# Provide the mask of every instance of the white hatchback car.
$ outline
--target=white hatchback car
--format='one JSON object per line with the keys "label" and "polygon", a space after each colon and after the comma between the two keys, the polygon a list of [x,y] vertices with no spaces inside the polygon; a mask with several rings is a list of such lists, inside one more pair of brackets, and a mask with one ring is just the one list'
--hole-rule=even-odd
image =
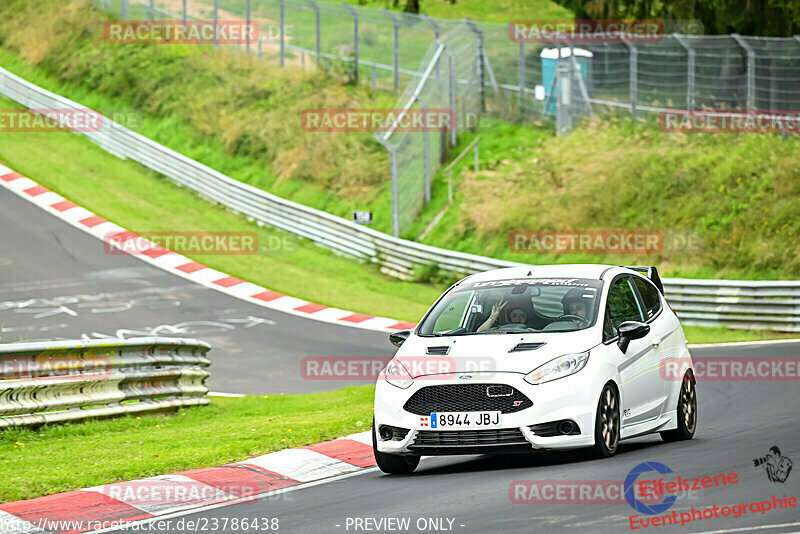
{"label": "white hatchback car", "polygon": [[613,456],[620,440],[657,432],[667,441],[691,439],[696,429],[697,407],[693,366],[680,322],[666,302],[656,268],[595,265],[560,265],[507,268],[471,275],[450,287],[433,305],[415,329],[394,333],[389,338],[400,349],[380,374],[376,385],[372,444],[379,468],[388,473],[412,473],[423,455],[486,454],[528,452],[539,449],[591,448],[597,457]]}

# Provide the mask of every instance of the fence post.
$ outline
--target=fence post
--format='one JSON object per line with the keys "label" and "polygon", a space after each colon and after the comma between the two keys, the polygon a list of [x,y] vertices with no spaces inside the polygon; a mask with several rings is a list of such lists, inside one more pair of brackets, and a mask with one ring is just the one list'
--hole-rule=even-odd
{"label": "fence post", "polygon": [[321,66],[322,65],[321,56],[320,49],[321,51],[321,31],[320,8],[314,0],[306,0],[309,5],[314,9],[315,13],[315,31],[316,39],[315,43],[316,59],[317,64]]}
{"label": "fence post", "polygon": [[[423,128],[424,157],[425,179],[425,203],[430,202],[431,198],[431,179],[430,152],[430,146],[429,133],[427,128]],[[422,110],[423,122],[427,123],[426,116],[426,112],[427,108],[424,101],[417,97],[416,100],[419,104]]]}
{"label": "fence post", "polygon": [[[522,121],[524,116],[524,106],[525,84],[525,72],[526,66],[525,61],[524,39],[520,39],[518,45],[518,101],[520,122]],[[509,30],[511,30],[511,25],[509,22]]]}
{"label": "fence post", "polygon": [[214,38],[214,47],[219,49],[219,45],[217,37],[218,33],[218,25],[219,19],[218,14],[219,4],[219,0],[214,0],[213,7],[213,16]]}
{"label": "fence post", "polygon": [[572,90],[571,86],[572,78],[572,65],[570,61],[562,61],[559,53],[559,58],[557,66],[558,75],[556,105],[556,126],[558,135],[562,135],[568,133],[572,128],[571,95]]}
{"label": "fence post", "polygon": [[630,43],[626,38],[622,37],[622,40],[629,50],[630,59],[629,80],[629,95],[632,118],[637,119],[638,82],[638,51],[634,44]]}
{"label": "fence post", "polygon": [[399,225],[398,202],[398,187],[397,164],[397,155],[394,146],[380,134],[376,132],[375,137],[379,143],[386,148],[390,155],[391,192],[391,199],[392,235],[399,238]]}
{"label": "fence post", "polygon": [[121,0],[120,9],[120,18],[124,20],[128,18],[129,14],[129,0]]}
{"label": "fence post", "polygon": [[154,0],[150,0],[149,5],[149,19],[150,21],[154,21],[154,13],[155,11]]}
{"label": "fence post", "polygon": [[389,10],[383,8],[382,10],[391,20],[393,24],[394,36],[393,56],[394,76],[394,91],[398,93],[400,84],[399,81],[399,22]]}
{"label": "fence post", "polygon": [[476,35],[478,46],[476,61],[477,61],[478,74],[481,108],[484,112],[486,108],[485,93],[485,77],[483,60],[484,56],[483,47],[484,47],[483,38],[483,33],[471,19],[465,17],[464,22]]}
{"label": "fence post", "polygon": [[673,34],[678,43],[687,51],[687,90],[686,103],[688,111],[694,111],[695,79],[695,51],[682,36],[678,34]]}
{"label": "fence post", "polygon": [[341,4],[350,12],[353,18],[354,28],[354,81],[357,85],[358,80],[359,62],[359,38],[358,19],[358,15],[356,11],[347,3]]}
{"label": "fence post", "polygon": [[452,119],[451,130],[451,146],[456,146],[457,128],[456,89],[457,74],[455,54],[447,48],[446,49],[449,59],[448,93],[448,100]]}
{"label": "fence post", "polygon": [[755,52],[751,46],[738,34],[730,34],[742,48],[746,51],[747,55],[747,109],[752,110],[756,109],[755,102]]}
{"label": "fence post", "polygon": [[279,56],[280,66],[284,68],[285,62],[285,0],[280,0],[280,7],[279,30],[280,45]]}
{"label": "fence post", "polygon": [[251,14],[251,0],[246,0],[246,21],[247,27],[246,48],[246,54],[250,54],[250,35],[249,30],[250,32]]}
{"label": "fence post", "polygon": [[[432,18],[425,14],[422,13],[418,15],[425,20],[433,28],[435,41],[439,41],[440,31],[440,27]],[[439,64],[437,61],[436,70],[436,74],[438,80],[439,77]]]}

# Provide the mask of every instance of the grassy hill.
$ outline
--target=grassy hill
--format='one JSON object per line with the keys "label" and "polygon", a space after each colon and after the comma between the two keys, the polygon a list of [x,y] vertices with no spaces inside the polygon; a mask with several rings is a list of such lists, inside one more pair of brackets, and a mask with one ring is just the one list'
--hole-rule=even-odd
{"label": "grassy hill", "polygon": [[[476,173],[464,166],[456,175],[456,199],[423,242],[443,247],[531,263],[588,262],[659,264],[664,274],[701,277],[788,278],[800,277],[800,254],[796,245],[800,236],[800,184],[796,172],[800,158],[798,138],[758,134],[674,134],[661,132],[654,122],[631,123],[627,118],[608,117],[584,125],[568,136],[555,137],[551,127],[484,121],[481,125],[481,170]],[[10,0],[0,5],[0,64],[13,72],[97,110],[139,110],[144,118],[135,130],[231,176],[284,197],[348,218],[353,209],[373,210],[376,230],[389,231],[388,156],[369,133],[315,133],[301,130],[299,116],[303,108],[392,107],[397,95],[349,84],[343,73],[274,68],[253,57],[195,46],[117,45],[102,41],[102,24],[108,16],[80,2]],[[517,230],[640,230],[695,234],[703,238],[700,250],[675,250],[655,255],[519,254],[508,249],[508,233]],[[446,204],[446,183],[441,175],[434,179],[433,199],[407,237],[415,237]],[[458,140],[462,148],[473,138],[468,133]],[[457,4],[466,16],[470,6]]]}

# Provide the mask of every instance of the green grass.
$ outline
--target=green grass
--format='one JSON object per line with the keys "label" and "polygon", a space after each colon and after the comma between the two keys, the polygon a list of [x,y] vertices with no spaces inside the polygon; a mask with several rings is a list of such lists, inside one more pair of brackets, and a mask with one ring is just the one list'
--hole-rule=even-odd
{"label": "green grass", "polygon": [[[243,218],[207,201],[133,162],[121,160],[105,152],[83,137],[70,133],[20,133],[0,132],[0,162],[98,214],[136,233],[163,231],[242,231],[257,232],[261,245],[277,240],[283,244],[276,250],[260,252],[254,255],[190,255],[193,259],[221,271],[295,297],[359,312],[418,320],[443,289],[439,285],[405,282],[383,275],[374,264],[361,264],[286,233],[259,227]],[[2,108],[17,107],[12,102],[0,99]]]}
{"label": "green grass", "polygon": [[[568,136],[555,137],[549,125],[518,125],[488,120],[481,121],[481,170],[476,174],[465,160],[455,174],[455,201],[423,242],[440,247],[534,264],[578,262],[658,265],[663,275],[704,278],[791,279],[800,277],[800,220],[800,185],[794,174],[800,162],[800,139],[760,134],[692,135],[663,133],[651,121],[636,123],[612,118],[582,126]],[[106,15],[77,2],[66,8],[57,0],[30,3],[14,0],[0,7],[0,61],[5,67],[47,88],[98,109],[135,109],[144,112],[141,133],[235,178],[286,198],[347,218],[355,208],[374,211],[374,228],[387,233],[391,228],[387,154],[369,134],[324,134],[301,131],[297,117],[307,107],[392,106],[396,96],[349,85],[342,76],[275,68],[242,55],[218,53],[199,47],[112,45],[98,40],[98,27]],[[508,234],[515,230],[605,230],[681,231],[701,235],[705,246],[698,253],[679,250],[650,255],[522,254],[508,250]],[[433,181],[433,199],[405,235],[413,239],[446,204],[448,184],[440,174]],[[464,133],[452,153],[457,154],[476,134]],[[236,10],[236,2],[223,7]],[[452,9],[468,8],[458,3]]]}
{"label": "green grass", "polygon": [[800,335],[796,334],[770,331],[735,330],[724,327],[711,327],[683,326],[684,332],[689,343],[697,344],[738,342],[749,341],[776,340],[800,339]]}
{"label": "green grass", "polygon": [[249,396],[244,398],[211,398],[211,405],[180,410],[173,415],[133,416],[71,424],[43,426],[37,429],[8,429],[0,433],[0,502],[19,500],[92,486],[229,463],[287,448],[308,445],[367,430],[371,427],[374,386],[356,386],[330,392],[298,395]]}

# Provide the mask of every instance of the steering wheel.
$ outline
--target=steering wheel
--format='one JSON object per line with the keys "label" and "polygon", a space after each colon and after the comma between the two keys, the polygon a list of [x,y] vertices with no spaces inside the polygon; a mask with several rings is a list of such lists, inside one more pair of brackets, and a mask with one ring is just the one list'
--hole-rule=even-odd
{"label": "steering wheel", "polygon": [[585,327],[591,324],[589,320],[579,315],[573,314],[564,314],[556,319],[556,321],[571,320],[576,320],[580,321],[578,326]]}

